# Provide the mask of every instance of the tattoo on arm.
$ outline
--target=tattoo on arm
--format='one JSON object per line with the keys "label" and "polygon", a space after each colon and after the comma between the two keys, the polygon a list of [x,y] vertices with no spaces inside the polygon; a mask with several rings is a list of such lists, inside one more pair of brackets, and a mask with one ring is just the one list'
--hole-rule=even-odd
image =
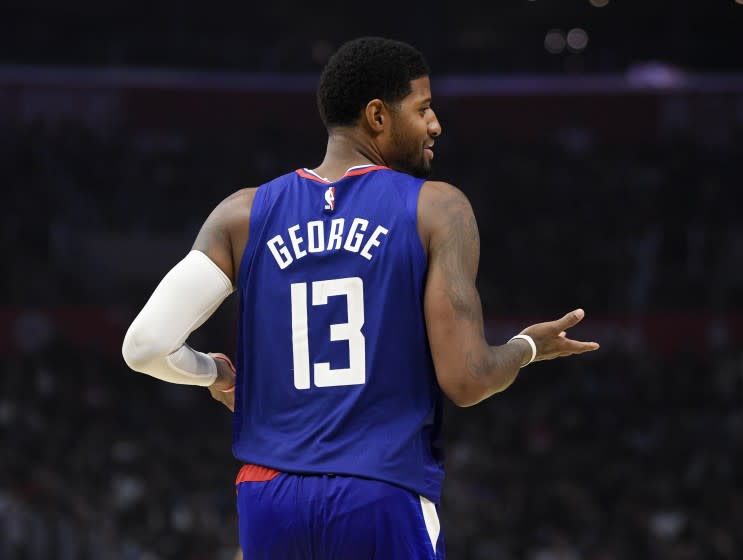
{"label": "tattoo on arm", "polygon": [[482,377],[486,375],[494,369],[496,360],[493,352],[488,348],[486,353],[484,353],[478,360],[471,351],[467,352],[466,359],[466,365],[469,372],[475,377]]}
{"label": "tattoo on arm", "polygon": [[[443,366],[441,377],[444,381],[454,379],[458,385],[451,391],[463,402],[473,404],[509,386],[517,375],[525,349],[520,345],[490,346],[485,338],[482,306],[476,283],[480,252],[480,240],[475,216],[467,198],[458,189],[433,186],[428,202],[424,207],[424,216],[430,219],[428,246],[431,270],[435,272],[435,291],[430,292],[434,320],[439,315],[445,320],[440,328],[433,328]],[[451,341],[441,338],[441,334],[452,339],[456,347],[447,346]]]}
{"label": "tattoo on arm", "polygon": [[446,236],[439,248],[440,261],[447,279],[446,294],[455,311],[455,315],[458,320],[482,322],[482,310],[479,296],[475,287],[475,280],[479,261],[480,243],[477,225],[473,212],[467,200],[460,192],[444,205],[442,209],[447,216],[447,229]]}
{"label": "tattoo on arm", "polygon": [[[455,320],[468,323],[473,329],[484,337],[484,330],[481,301],[475,285],[480,253],[480,243],[477,223],[471,207],[465,196],[460,191],[456,191],[439,210],[446,216],[446,234],[438,249],[439,261],[444,273],[445,281],[445,293],[454,311]],[[465,365],[470,374],[476,377],[486,376],[495,366],[495,354],[487,347],[487,351],[481,354],[470,351],[466,354]]]}

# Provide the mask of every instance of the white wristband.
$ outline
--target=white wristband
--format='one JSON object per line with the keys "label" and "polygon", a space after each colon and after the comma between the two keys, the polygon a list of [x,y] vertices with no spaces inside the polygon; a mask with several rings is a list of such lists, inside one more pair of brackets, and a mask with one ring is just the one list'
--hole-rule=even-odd
{"label": "white wristband", "polygon": [[537,355],[537,351],[535,343],[531,336],[524,334],[518,334],[511,338],[508,342],[510,342],[516,339],[521,339],[526,341],[530,346],[532,351],[532,355],[530,360],[524,365],[528,365],[534,361]]}

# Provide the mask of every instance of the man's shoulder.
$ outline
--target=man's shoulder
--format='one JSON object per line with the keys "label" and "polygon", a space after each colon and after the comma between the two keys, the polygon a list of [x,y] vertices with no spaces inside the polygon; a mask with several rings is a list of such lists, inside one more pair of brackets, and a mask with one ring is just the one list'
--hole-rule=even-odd
{"label": "man's shoulder", "polygon": [[224,218],[225,222],[241,227],[242,222],[250,219],[250,214],[253,208],[256,197],[260,191],[263,193],[263,197],[269,197],[269,199],[276,196],[278,192],[290,185],[292,181],[300,177],[296,171],[292,171],[276,177],[254,187],[244,187],[234,192],[223,200],[217,208],[217,210]]}
{"label": "man's shoulder", "polygon": [[453,208],[459,208],[463,206],[471,208],[470,202],[464,193],[460,189],[449,183],[441,181],[425,181],[422,186],[419,197],[419,213],[430,213],[435,216],[439,216],[446,213]]}
{"label": "man's shoulder", "polygon": [[216,208],[218,212],[226,217],[235,214],[243,214],[247,211],[249,212],[259,187],[245,187],[234,192],[225,198]]}
{"label": "man's shoulder", "polygon": [[473,212],[471,204],[465,194],[455,186],[441,181],[426,181],[422,186],[419,196],[417,214],[419,232],[426,245],[436,235],[449,230],[452,222],[468,220],[473,219]]}
{"label": "man's shoulder", "polygon": [[426,196],[433,198],[440,198],[444,199],[453,198],[466,198],[463,192],[455,186],[447,182],[442,181],[426,180],[422,186],[422,192],[425,192]]}
{"label": "man's shoulder", "polygon": [[[264,196],[272,197],[292,186],[292,185],[299,186],[303,178],[301,171],[304,171],[304,168],[299,168],[275,177],[268,180],[255,187],[256,192],[260,190]],[[256,196],[254,192],[252,196]]]}

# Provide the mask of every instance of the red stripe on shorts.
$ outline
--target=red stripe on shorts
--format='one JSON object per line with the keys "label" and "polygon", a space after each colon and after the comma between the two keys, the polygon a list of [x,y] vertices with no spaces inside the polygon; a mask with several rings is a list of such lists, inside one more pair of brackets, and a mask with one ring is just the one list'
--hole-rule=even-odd
{"label": "red stripe on shorts", "polygon": [[280,471],[258,465],[250,464],[246,464],[240,469],[235,482],[236,485],[244,482],[263,482],[271,480],[280,474]]}

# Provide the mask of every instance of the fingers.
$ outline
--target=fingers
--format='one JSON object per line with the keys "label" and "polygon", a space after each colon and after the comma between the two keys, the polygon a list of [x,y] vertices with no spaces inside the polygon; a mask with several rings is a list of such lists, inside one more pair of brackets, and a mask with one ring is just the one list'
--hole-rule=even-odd
{"label": "fingers", "polygon": [[579,354],[591,351],[599,350],[600,346],[597,342],[587,342],[577,341],[569,339],[565,339],[565,346],[562,352],[566,352],[569,354]]}
{"label": "fingers", "polygon": [[556,321],[555,321],[557,328],[561,331],[566,331],[580,322],[584,318],[585,314],[584,310],[580,308],[575,310],[568,313],[562,318]]}
{"label": "fingers", "polygon": [[576,325],[586,316],[583,309],[579,308],[554,321],[535,324],[523,330],[521,334],[527,334],[533,338],[537,346],[537,360],[548,360],[558,357],[589,352],[598,350],[600,346],[595,342],[586,342],[574,340],[567,338],[567,330]]}

